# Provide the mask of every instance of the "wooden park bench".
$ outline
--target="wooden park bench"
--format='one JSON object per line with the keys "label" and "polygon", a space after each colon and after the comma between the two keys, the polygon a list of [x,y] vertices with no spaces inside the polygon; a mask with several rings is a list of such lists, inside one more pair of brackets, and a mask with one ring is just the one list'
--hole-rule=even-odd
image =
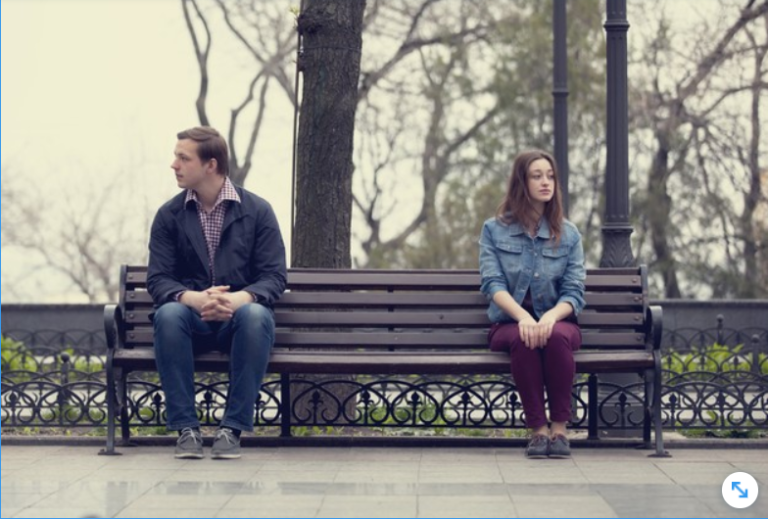
{"label": "wooden park bench", "polygon": [[[290,436],[292,428],[307,422],[298,416],[290,395],[304,375],[338,375],[340,380],[353,380],[353,376],[378,375],[467,376],[510,375],[508,354],[489,351],[487,345],[487,301],[479,291],[479,273],[467,270],[352,270],[290,269],[286,292],[275,306],[276,340],[268,371],[280,375],[276,424],[281,427],[281,436]],[[643,447],[652,448],[651,423],[655,426],[655,455],[664,455],[661,424],[661,308],[648,305],[646,267],[588,270],[586,284],[586,307],[578,319],[583,333],[583,347],[576,355],[577,372],[588,375],[587,438],[598,439],[598,375],[608,373],[636,373],[644,377],[644,397],[637,407],[642,409]],[[131,417],[138,412],[129,397],[127,378],[131,371],[156,372],[151,322],[152,301],[146,290],[146,266],[122,266],[119,304],[105,306],[104,320],[108,349],[107,366],[108,432],[106,453],[115,453],[116,421],[120,420],[123,443],[129,443]],[[213,351],[196,358],[197,372],[228,372],[228,355]],[[362,391],[356,398],[369,401],[374,391]],[[509,427],[513,417],[498,425]]]}

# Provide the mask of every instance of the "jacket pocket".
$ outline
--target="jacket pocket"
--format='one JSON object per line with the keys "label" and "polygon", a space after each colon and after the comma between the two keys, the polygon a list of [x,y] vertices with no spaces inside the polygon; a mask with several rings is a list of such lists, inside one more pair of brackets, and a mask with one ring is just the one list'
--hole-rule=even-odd
{"label": "jacket pocket", "polygon": [[570,247],[561,244],[559,247],[544,247],[542,250],[543,264],[545,272],[552,278],[558,278],[563,276],[567,266]]}

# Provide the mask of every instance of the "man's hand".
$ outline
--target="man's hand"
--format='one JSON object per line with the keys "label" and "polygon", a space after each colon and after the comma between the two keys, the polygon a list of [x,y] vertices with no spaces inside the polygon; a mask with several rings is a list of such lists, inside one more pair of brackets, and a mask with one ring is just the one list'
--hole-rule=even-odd
{"label": "man's hand", "polygon": [[213,287],[206,291],[209,296],[209,300],[202,306],[201,316],[204,321],[225,321],[231,319],[235,312],[242,306],[253,302],[253,296],[249,293],[244,291],[232,292],[228,292],[225,290],[219,290],[224,287]]}

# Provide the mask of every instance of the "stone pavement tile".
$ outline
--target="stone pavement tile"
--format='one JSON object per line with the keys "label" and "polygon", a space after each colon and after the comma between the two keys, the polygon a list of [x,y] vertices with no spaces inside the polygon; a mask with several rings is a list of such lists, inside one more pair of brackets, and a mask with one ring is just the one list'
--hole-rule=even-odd
{"label": "stone pavement tile", "polygon": [[4,504],[0,509],[0,517],[5,518],[12,518],[18,513],[22,512],[24,510],[23,508],[7,507]]}
{"label": "stone pavement tile", "polygon": [[322,462],[342,462],[351,459],[353,455],[351,448],[337,447],[302,447],[298,448],[284,447],[274,448],[270,456],[266,457],[269,461],[302,462],[310,461],[319,463]]}
{"label": "stone pavement tile", "polygon": [[205,460],[200,460],[178,459],[174,458],[174,452],[173,447],[169,446],[157,447],[154,452],[144,452],[128,453],[122,456],[110,457],[103,457],[106,461],[102,468],[109,469],[117,468],[120,469],[139,469],[143,470],[152,469],[175,469],[188,468],[192,466],[200,467],[204,465]]}
{"label": "stone pavement tile", "polygon": [[122,469],[120,468],[103,468],[88,474],[79,481],[110,481],[133,482],[142,482],[153,483],[167,479],[177,472],[177,469],[149,469],[143,470],[139,468]]}
{"label": "stone pavement tile", "polygon": [[372,496],[389,496],[416,495],[420,494],[421,486],[414,481],[410,483],[404,480],[399,482],[372,483],[364,482],[353,483],[343,482],[335,482],[326,488],[326,495],[349,495]]}
{"label": "stone pavement tile", "polygon": [[298,496],[307,495],[324,495],[330,484],[329,482],[311,482],[289,481],[251,481],[246,483],[235,492],[234,495],[273,496],[274,495],[294,495]]}
{"label": "stone pavement tile", "polygon": [[405,470],[401,472],[393,470],[385,471],[376,471],[374,466],[369,472],[355,471],[346,471],[344,467],[336,474],[333,480],[334,483],[353,483],[357,482],[364,483],[377,483],[381,484],[402,482],[411,483],[415,483],[419,481],[419,472],[417,468],[413,469]]}
{"label": "stone pavement tile", "polygon": [[[324,498],[324,495],[302,495],[296,496],[274,495],[267,496],[260,495],[256,496],[236,496],[218,511],[218,517],[314,517],[319,510]],[[243,515],[248,512],[252,515]]]}
{"label": "stone pavement tile", "polygon": [[418,512],[417,517],[432,518],[464,518],[468,517],[479,518],[500,518],[517,517],[515,508],[509,496],[502,495],[488,496],[427,496],[419,495],[418,500]]}
{"label": "stone pavement tile", "polygon": [[375,462],[377,465],[382,464],[402,464],[405,462],[421,462],[423,449],[416,448],[402,449],[394,449],[386,447],[355,447],[350,450],[348,457],[348,462],[357,462],[364,461]]}
{"label": "stone pavement tile", "polygon": [[147,496],[156,495],[179,496],[210,496],[233,495],[241,489],[245,484],[244,482],[214,481],[186,481],[182,482],[174,481],[163,481],[155,484],[146,494]]}
{"label": "stone pavement tile", "polygon": [[2,496],[13,494],[33,493],[34,494],[46,494],[64,489],[71,485],[71,481],[42,481],[33,479],[21,480],[14,478],[2,481]]}
{"label": "stone pavement tile", "polygon": [[540,496],[520,496],[516,495],[512,498],[518,517],[593,517],[597,518],[618,517],[615,512],[602,496],[597,495],[577,496],[570,496],[550,495],[546,497]]}
{"label": "stone pavement tile", "polygon": [[139,509],[194,509],[198,508],[205,509],[218,509],[231,500],[233,496],[229,494],[198,494],[153,492],[149,492],[134,499],[130,506]]}
{"label": "stone pavement tile", "polygon": [[595,485],[572,483],[574,484],[538,483],[532,484],[511,484],[507,485],[507,491],[513,498],[517,496],[547,496],[583,496],[598,495],[597,488]]}
{"label": "stone pavement tile", "polygon": [[667,517],[684,518],[702,518],[711,517],[713,512],[710,508],[693,496],[659,496],[653,499],[641,499],[627,495],[622,497],[612,496],[605,496],[606,501],[613,509],[619,517],[646,517],[663,518]]}
{"label": "stone pavement tile", "polygon": [[495,449],[473,449],[469,448],[465,449],[459,448],[425,448],[421,449],[421,458],[422,464],[427,463],[444,463],[448,462],[455,463],[487,463],[494,462],[498,451]]}
{"label": "stone pavement tile", "polygon": [[763,461],[752,460],[748,461],[731,461],[735,472],[736,471],[746,472],[753,476],[760,475],[768,476],[768,457]]}
{"label": "stone pavement tile", "polygon": [[417,512],[417,496],[325,496],[316,517],[346,517],[350,518],[371,517],[415,517]]}
{"label": "stone pavement tile", "polygon": [[596,492],[605,497],[614,497],[618,498],[633,497],[638,500],[653,499],[660,497],[691,497],[695,495],[679,485],[671,484],[610,484],[591,485]]}
{"label": "stone pavement tile", "polygon": [[321,471],[317,470],[309,471],[304,471],[294,469],[285,471],[273,470],[259,470],[255,475],[251,477],[248,483],[269,482],[273,482],[277,481],[284,482],[310,482],[327,483],[333,481],[337,472],[335,470],[329,471]]}
{"label": "stone pavement tile", "polygon": [[502,475],[498,468],[494,466],[484,469],[475,468],[467,469],[462,465],[450,469],[438,470],[420,471],[418,477],[419,483],[452,483],[459,482],[467,484],[474,484],[481,483],[485,484],[494,483],[500,483],[504,482]]}
{"label": "stone pavement tile", "polygon": [[85,506],[69,507],[71,508],[61,507],[46,508],[38,507],[34,507],[23,509],[12,517],[21,518],[72,518],[95,517],[113,517],[115,512],[111,513],[97,508]]}
{"label": "stone pavement tile", "polygon": [[508,495],[509,484],[501,483],[420,483],[418,486],[418,496],[489,496]]}
{"label": "stone pavement tile", "polygon": [[30,467],[18,470],[12,478],[17,481],[34,481],[57,482],[75,481],[87,477],[95,472],[94,470],[84,469],[62,470],[50,470],[40,471]]}
{"label": "stone pavement tile", "polygon": [[703,503],[714,512],[714,516],[719,517],[759,518],[764,518],[768,517],[768,497],[763,494],[759,494],[755,502],[749,507],[741,509],[733,508],[726,503],[722,496],[721,490],[717,488],[717,492],[710,495],[702,496],[698,497],[699,501]]}
{"label": "stone pavement tile", "polygon": [[286,460],[272,459],[264,462],[259,469],[259,471],[310,471],[336,471],[343,466],[343,462],[336,460],[317,460],[313,458],[309,458],[304,460]]}
{"label": "stone pavement tile", "polygon": [[152,484],[114,482],[75,482],[69,488],[50,494],[35,505],[35,507],[46,508],[60,506],[64,508],[76,508],[85,506],[98,510],[103,514],[112,515],[118,512],[146,493],[152,488]]}
{"label": "stone pavement tile", "polygon": [[193,469],[189,467],[175,471],[164,480],[170,482],[202,482],[206,481],[213,482],[222,482],[243,483],[252,479],[256,474],[258,469],[245,467],[240,465],[231,464],[229,470],[220,469],[214,470],[209,466],[197,469]]}
{"label": "stone pavement tile", "polygon": [[727,476],[735,471],[733,466],[726,462],[696,462],[692,463],[664,464],[656,465],[676,483],[681,484],[706,484],[721,485]]}
{"label": "stone pavement tile", "polygon": [[[351,460],[345,461],[342,466],[345,472],[357,472],[359,471],[368,472],[373,470],[390,472],[395,471],[400,471],[417,470],[425,464],[417,460],[392,461],[385,457],[383,457],[378,460],[358,458]],[[445,467],[446,463],[436,465]],[[380,454],[382,457],[386,454]]]}
{"label": "stone pavement tile", "polygon": [[579,468],[571,464],[560,464],[555,460],[539,460],[540,464],[523,467],[502,467],[501,472],[504,482],[511,484],[589,484],[588,480]]}
{"label": "stone pavement tile", "polygon": [[22,509],[37,504],[46,498],[51,494],[45,493],[40,493],[32,494],[34,493],[17,494],[7,493],[3,490],[2,497],[2,507],[18,508]]}
{"label": "stone pavement tile", "polygon": [[192,519],[197,518],[208,518],[213,517],[220,510],[216,508],[184,507],[180,506],[173,508],[154,508],[136,505],[138,506],[130,506],[113,516],[119,518],[188,518]]}

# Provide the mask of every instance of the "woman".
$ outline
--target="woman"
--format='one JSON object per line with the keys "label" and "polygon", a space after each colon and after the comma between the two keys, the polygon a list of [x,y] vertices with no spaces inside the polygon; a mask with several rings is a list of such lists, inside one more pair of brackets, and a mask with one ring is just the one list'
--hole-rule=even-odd
{"label": "woman", "polygon": [[[511,359],[511,370],[522,402],[526,423],[533,433],[525,454],[531,458],[570,457],[570,448],[566,433],[566,424],[571,414],[571,391],[575,370],[574,353],[581,346],[581,333],[575,318],[584,307],[584,285],[585,273],[583,249],[580,233],[575,226],[564,218],[556,165],[553,156],[539,150],[521,152],[515,159],[506,195],[495,216],[485,222],[480,239],[481,290],[490,301],[488,315],[493,324],[489,333],[489,344],[492,351],[508,351]],[[544,390],[548,395],[550,426],[545,415]]]}

